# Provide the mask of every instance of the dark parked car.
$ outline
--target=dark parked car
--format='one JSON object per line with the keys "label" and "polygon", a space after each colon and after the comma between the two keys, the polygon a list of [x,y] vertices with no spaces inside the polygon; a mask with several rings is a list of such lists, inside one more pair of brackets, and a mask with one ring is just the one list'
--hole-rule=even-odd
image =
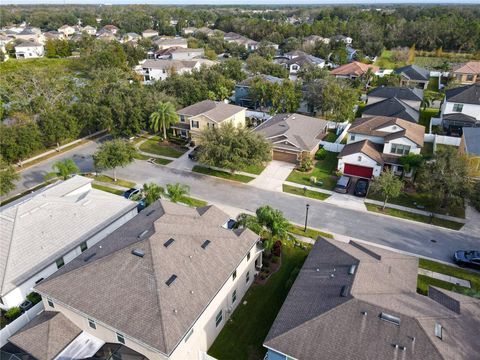
{"label": "dark parked car", "polygon": [[370,182],[366,179],[358,179],[354,190],[354,195],[360,197],[365,197],[367,194],[369,183]]}
{"label": "dark parked car", "polygon": [[134,188],[130,188],[130,189],[124,192],[123,196],[127,199],[131,199],[132,197],[140,192],[140,189]]}
{"label": "dark parked car", "polygon": [[352,182],[352,178],[349,176],[342,175],[339,180],[338,180],[335,188],[334,189],[335,192],[342,193],[348,193],[350,187]]}
{"label": "dark parked car", "polygon": [[453,258],[456,264],[462,267],[470,267],[478,269],[480,269],[480,251],[471,251],[459,250],[454,253],[454,257]]}
{"label": "dark parked car", "polygon": [[188,155],[189,159],[194,160],[192,161],[197,161],[198,159],[199,151],[201,150],[201,146],[196,146]]}

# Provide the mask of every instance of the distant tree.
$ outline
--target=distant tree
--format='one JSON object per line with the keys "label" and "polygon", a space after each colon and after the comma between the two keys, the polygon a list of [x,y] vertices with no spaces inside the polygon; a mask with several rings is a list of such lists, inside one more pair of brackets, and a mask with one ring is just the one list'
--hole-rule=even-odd
{"label": "distant tree", "polygon": [[178,121],[178,116],[176,112],[175,108],[172,103],[168,102],[160,102],[157,107],[155,112],[150,115],[150,127],[155,133],[160,131],[160,129],[163,129],[163,139],[167,141],[167,128],[171,126],[174,123]]}
{"label": "distant tree", "polygon": [[271,89],[271,103],[272,101],[271,113],[275,114],[278,113],[291,113],[297,111],[300,105],[300,101],[302,96],[301,89],[300,85],[289,80],[285,79],[280,83],[276,83],[272,84]]}
{"label": "distant tree", "polygon": [[5,195],[14,190],[16,186],[15,183],[20,177],[15,171],[14,167],[5,162],[1,156],[0,158],[0,194],[1,196]]}
{"label": "distant tree", "polygon": [[413,44],[408,51],[408,55],[407,64],[413,64],[415,60],[415,44]]}
{"label": "distant tree", "polygon": [[154,183],[145,183],[143,186],[142,191],[145,201],[145,206],[147,207],[162,197],[165,193],[165,192],[164,188]]}
{"label": "distant tree", "polygon": [[357,91],[348,85],[347,83],[337,79],[330,79],[325,86],[323,93],[322,111],[327,117],[327,119],[337,122],[349,121],[353,119],[355,115],[353,109],[358,100],[359,95]]}
{"label": "distant tree", "polygon": [[268,42],[264,41],[260,41],[260,42],[257,49],[257,53],[264,58],[268,60],[272,60],[275,55],[276,51],[274,47]]}
{"label": "distant tree", "polygon": [[104,142],[95,153],[93,156],[95,167],[99,169],[113,169],[114,182],[116,180],[116,168],[120,166],[120,167],[124,167],[133,162],[135,153],[136,151],[132,144],[120,139],[117,139],[105,142]]}
{"label": "distant tree", "polygon": [[325,68],[321,68],[317,66],[313,65],[306,65],[308,66],[304,66],[298,71],[297,76],[302,79],[304,83],[308,83],[312,82],[316,80],[325,79],[329,77],[329,71]]}
{"label": "distant tree", "polygon": [[306,88],[305,99],[307,103],[309,110],[314,113],[322,110],[323,102],[323,97],[325,86],[326,88],[327,81],[322,79],[318,79],[311,82],[307,83]]}
{"label": "distant tree", "polygon": [[166,189],[167,187],[167,195],[170,200],[175,203],[179,202],[183,198],[189,194],[190,190],[189,186],[183,184],[177,183],[175,184],[167,184]]}
{"label": "distant tree", "polygon": [[76,164],[72,159],[66,159],[62,161],[58,161],[53,164],[52,169],[55,170],[51,173],[47,175],[47,178],[52,177],[59,177],[63,179],[63,180],[67,180],[70,176],[74,174],[79,174],[80,170]]}
{"label": "distant tree", "polygon": [[374,179],[371,184],[371,191],[379,193],[383,196],[384,200],[382,210],[384,210],[386,206],[387,201],[392,198],[395,198],[399,196],[403,188],[403,184],[402,180],[395,175],[392,170],[388,170],[383,172],[380,176]]}
{"label": "distant tree", "polygon": [[244,128],[237,128],[232,124],[227,124],[218,128],[210,128],[202,131],[199,142],[202,146],[199,152],[199,162],[206,165],[218,167],[230,170],[232,172],[243,170],[251,165],[257,166],[271,160],[271,144],[260,135]]}
{"label": "distant tree", "polygon": [[271,83],[265,80],[259,76],[257,76],[251,80],[250,85],[249,94],[252,98],[253,102],[255,103],[255,107],[266,108],[270,100],[271,102]]}

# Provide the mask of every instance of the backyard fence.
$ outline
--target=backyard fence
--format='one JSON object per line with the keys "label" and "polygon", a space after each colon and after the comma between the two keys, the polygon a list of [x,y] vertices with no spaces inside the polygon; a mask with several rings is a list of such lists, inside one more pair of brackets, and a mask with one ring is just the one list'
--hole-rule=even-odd
{"label": "backyard fence", "polygon": [[0,330],[0,347],[2,347],[8,342],[8,338],[14,334],[18,331],[34,318],[40,314],[44,309],[43,302],[39,302],[34,306],[30,309],[25,312],[16,319],[10,323]]}

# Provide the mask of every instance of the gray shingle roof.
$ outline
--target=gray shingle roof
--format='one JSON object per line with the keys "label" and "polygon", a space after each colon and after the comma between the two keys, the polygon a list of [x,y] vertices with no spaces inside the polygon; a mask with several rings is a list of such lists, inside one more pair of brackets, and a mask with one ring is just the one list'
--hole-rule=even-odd
{"label": "gray shingle roof", "polygon": [[[246,255],[258,241],[258,236],[248,229],[232,231],[222,227],[230,217],[213,205],[197,209],[164,201],[158,201],[140,213],[133,219],[61,269],[51,277],[37,286],[39,292],[117,330],[125,335],[149,345],[165,354],[171,354],[178,344]],[[145,254],[143,258],[132,254],[133,249],[141,249]],[[169,287],[165,282],[173,275],[178,276]],[[163,243],[172,238],[174,242],[167,248]],[[206,240],[212,241],[205,250],[201,246]]]}
{"label": "gray shingle roof", "polygon": [[480,83],[476,83],[476,84],[464,86],[456,88],[450,89],[445,92],[447,101],[452,102],[456,102],[460,103],[480,105]]}
{"label": "gray shingle roof", "polygon": [[152,59],[146,59],[141,65],[142,68],[155,69],[174,69],[179,70],[184,68],[193,69],[196,65],[198,61],[192,60],[193,61],[187,60],[174,60]]}
{"label": "gray shingle roof", "polygon": [[463,134],[465,145],[465,150],[467,154],[472,155],[476,155],[480,156],[480,128],[474,128],[466,127],[464,128],[463,129]]}
{"label": "gray shingle roof", "polygon": [[[354,359],[358,360],[377,359],[476,359],[480,348],[476,333],[480,325],[480,300],[442,290],[436,289],[440,297],[448,297],[453,301],[458,301],[461,310],[460,314],[449,309],[432,298],[416,294],[418,259],[370,246],[323,239],[318,239],[290,291],[265,341],[266,346],[296,359],[313,360],[322,358],[334,360]],[[400,319],[399,325],[381,319],[382,312]],[[436,338],[434,330],[436,321],[444,327],[442,339]],[[357,265],[353,274],[348,273],[352,265]],[[345,288],[345,297],[340,296]]]}
{"label": "gray shingle roof", "polygon": [[430,72],[426,69],[418,66],[416,65],[409,65],[397,69],[396,68],[395,73],[404,75],[407,78],[411,80],[422,81],[428,81],[430,76]]}
{"label": "gray shingle roof", "polygon": [[218,102],[210,100],[205,100],[176,111],[179,115],[194,116],[203,115],[216,122],[219,123],[244,110],[245,108],[231,104],[227,104],[223,102]]}
{"label": "gray shingle roof", "polygon": [[363,110],[362,109],[362,114],[374,116],[380,116],[395,117],[399,118],[413,122],[418,123],[419,119],[419,112],[400,99],[393,97],[365,106]]}
{"label": "gray shingle roof", "polygon": [[52,360],[83,331],[75,325],[62,314],[58,312],[50,311],[45,311],[38,316],[17,332],[16,334],[9,338],[9,341],[31,355],[36,359],[41,360]]}
{"label": "gray shingle roof", "polygon": [[401,100],[416,101],[423,101],[423,90],[417,88],[399,87],[390,87],[386,86],[384,87],[378,87],[368,92],[368,96],[374,97],[385,98],[385,99],[394,97]]}
{"label": "gray shingle roof", "polygon": [[[75,176],[69,180],[56,184],[30,196],[0,209],[0,272],[1,294],[4,295],[28,278],[104,228],[129,211],[136,207],[136,203],[118,196],[90,188],[91,179],[79,176]],[[78,193],[71,193],[80,188],[85,189]]]}
{"label": "gray shingle roof", "polygon": [[297,151],[312,151],[319,143],[325,135],[328,122],[324,120],[294,113],[292,114],[279,114],[274,116],[270,119],[258,126],[254,131],[259,133],[272,142],[274,147],[278,146],[283,147],[285,146],[284,142],[287,141],[295,146]]}

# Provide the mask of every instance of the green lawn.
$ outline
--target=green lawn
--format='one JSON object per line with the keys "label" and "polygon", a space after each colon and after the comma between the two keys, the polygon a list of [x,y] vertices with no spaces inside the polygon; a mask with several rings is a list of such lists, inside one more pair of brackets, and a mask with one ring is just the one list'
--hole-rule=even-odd
{"label": "green lawn", "polygon": [[109,183],[117,185],[123,187],[127,188],[131,188],[135,186],[137,184],[135,183],[130,181],[119,179],[117,177],[117,181],[115,181],[112,177],[105,175],[96,175],[95,177],[94,175],[94,180],[105,183]]}
{"label": "green lawn", "polygon": [[[374,212],[401,218],[425,223],[430,223],[430,217],[428,216],[422,215],[400,210],[390,208],[386,208],[382,211],[381,207],[373,204],[365,204],[368,211]],[[432,223],[434,225],[451,229],[458,230],[462,228],[464,224],[447,220],[440,219],[434,217]]]}
{"label": "green lawn", "polygon": [[124,192],[124,191],[118,189],[110,188],[110,187],[97,184],[92,184],[92,187],[98,190],[99,190],[122,196]]}
{"label": "green lawn", "polygon": [[47,58],[29,59],[25,59],[17,60],[19,59],[10,58],[9,60],[0,64],[0,71],[4,74],[9,72],[13,72],[21,70],[24,71],[33,68],[41,68],[48,67],[56,70],[57,71],[63,71],[69,70],[69,68],[77,59],[57,58]]}
{"label": "green lawn", "polygon": [[250,174],[259,175],[266,167],[266,165],[259,165],[261,166],[255,165],[251,165],[249,166],[242,171]]}
{"label": "green lawn", "polygon": [[[421,210],[453,216],[461,218],[465,218],[465,208],[462,206],[456,206],[450,205],[450,207],[446,209],[437,208],[435,201],[428,193],[408,193],[402,192],[397,198],[393,198],[389,199],[389,203],[417,209],[414,203],[425,206],[425,208]],[[372,192],[368,194],[368,198],[380,201],[383,201],[383,197],[380,195]]]}
{"label": "green lawn", "polygon": [[190,206],[193,207],[203,207],[209,204],[206,201],[202,200],[187,196],[185,196],[181,198],[180,202]]}
{"label": "green lawn", "polygon": [[428,159],[432,157],[433,157],[433,143],[431,142],[425,142],[423,148],[422,147],[421,153],[424,157]]}
{"label": "green lawn", "polygon": [[291,225],[289,232],[296,235],[299,235],[311,238],[311,239],[315,240],[320,236],[327,238],[333,239],[334,238],[332,234],[320,231],[315,230],[307,227],[307,231],[305,233],[304,231],[304,227],[295,225]]}
{"label": "green lawn", "polygon": [[149,153],[157,155],[169,157],[173,158],[177,158],[187,151],[188,149],[177,146],[168,145],[164,145],[155,139],[149,139],[140,145],[140,150]]}
{"label": "green lawn", "polygon": [[303,196],[318,200],[323,200],[327,199],[330,195],[322,193],[316,191],[308,190],[305,191],[304,189],[293,186],[287,185],[283,184],[285,185],[282,185],[283,191],[284,192],[301,196]]}
{"label": "green lawn", "polygon": [[338,137],[336,133],[336,129],[329,129],[327,134],[326,137],[322,140],[329,142],[335,142]]}
{"label": "green lawn", "polygon": [[433,117],[438,117],[440,113],[440,109],[431,108],[428,108],[420,110],[419,120],[419,124],[424,126],[426,131],[426,133],[428,133],[430,124],[430,119]]}
{"label": "green lawn", "polygon": [[247,183],[255,178],[249,176],[237,174],[232,174],[228,172],[220,171],[197,165],[193,167],[192,171],[195,172],[207,175],[218,177],[225,179],[237,181],[245,183]]}
{"label": "green lawn", "polygon": [[375,63],[375,65],[379,66],[381,68],[387,69],[391,69],[403,66],[406,64],[403,62],[398,62],[393,59],[393,52],[390,50],[384,50],[381,54],[377,59]]}
{"label": "green lawn", "polygon": [[[325,189],[329,190],[333,190],[336,184],[336,180],[333,176],[333,173],[337,167],[338,159],[337,160],[338,153],[330,152],[327,151],[325,159],[317,161],[316,162],[312,171],[308,172],[302,172],[297,170],[293,170],[288,177],[287,181],[293,182],[304,185],[316,186]],[[323,186],[316,185],[312,185],[310,179],[312,176],[317,178],[317,181],[323,181]]]}
{"label": "green lawn", "polygon": [[462,293],[466,292],[470,295],[474,295],[476,292],[476,297],[480,297],[480,274],[464,269],[424,259],[419,259],[419,267],[425,269],[470,281],[472,289],[471,291],[464,287],[440,280],[435,279],[422,275],[418,275],[417,287],[417,291],[422,294],[427,295],[428,293],[428,285],[436,286],[445,289]]}
{"label": "green lawn", "polygon": [[[262,344],[293,283],[307,256],[309,250],[303,250],[298,247],[294,247],[291,242],[283,245],[282,263],[281,268],[269,278],[265,285],[252,285],[223,329],[207,353],[217,359],[226,360],[255,360],[262,359],[266,351]],[[246,305],[242,304],[246,301]]]}

